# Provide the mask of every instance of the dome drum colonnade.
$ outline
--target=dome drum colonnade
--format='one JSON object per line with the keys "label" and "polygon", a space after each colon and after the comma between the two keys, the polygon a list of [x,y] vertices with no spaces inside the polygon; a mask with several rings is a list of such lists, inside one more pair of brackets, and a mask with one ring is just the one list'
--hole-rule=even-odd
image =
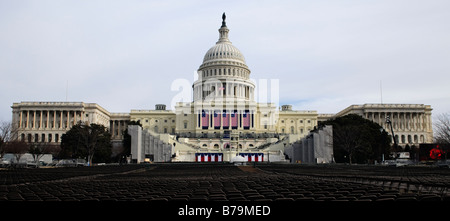
{"label": "dome drum colonnade", "polygon": [[225,12],[222,17],[222,25],[219,30],[220,36],[216,44],[207,51],[204,57],[203,61],[198,70],[198,80],[193,83],[194,111],[196,115],[196,129],[242,129],[246,130],[254,128],[254,115],[256,110],[256,106],[254,94],[255,85],[250,79],[250,71],[245,62],[245,59],[241,52],[229,41],[228,36],[229,30],[226,25],[225,18]]}

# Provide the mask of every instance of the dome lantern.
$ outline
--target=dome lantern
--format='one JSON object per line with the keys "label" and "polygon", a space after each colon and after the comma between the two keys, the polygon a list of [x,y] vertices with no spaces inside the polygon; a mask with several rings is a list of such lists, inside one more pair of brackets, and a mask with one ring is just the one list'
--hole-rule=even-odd
{"label": "dome lantern", "polygon": [[222,25],[220,29],[219,28],[220,37],[217,43],[216,44],[220,43],[227,42],[231,44],[231,43],[228,38],[228,35],[229,29],[227,28],[225,20],[226,18],[225,11],[222,16]]}

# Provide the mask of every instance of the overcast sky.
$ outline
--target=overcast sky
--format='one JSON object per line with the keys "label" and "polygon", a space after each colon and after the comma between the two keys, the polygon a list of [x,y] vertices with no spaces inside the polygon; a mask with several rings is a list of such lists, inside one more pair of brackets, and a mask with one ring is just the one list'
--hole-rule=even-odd
{"label": "overcast sky", "polygon": [[434,115],[450,111],[450,0],[431,0],[299,1],[183,1],[106,0],[22,1],[0,0],[0,121],[11,121],[11,106],[14,102],[29,101],[67,101],[79,101],[89,103],[97,103],[111,112],[128,112],[132,109],[154,109],[154,105],[160,103],[168,105],[179,92],[170,90],[172,83],[178,79],[185,79],[192,84],[194,75],[201,64],[205,53],[218,39],[222,13],[226,12],[230,41],[242,52],[251,71],[251,78],[258,82],[262,79],[279,79],[279,104],[291,104],[295,110],[316,110],[320,113],[335,113],[353,104],[380,103],[395,103],[427,104],[432,106]]}

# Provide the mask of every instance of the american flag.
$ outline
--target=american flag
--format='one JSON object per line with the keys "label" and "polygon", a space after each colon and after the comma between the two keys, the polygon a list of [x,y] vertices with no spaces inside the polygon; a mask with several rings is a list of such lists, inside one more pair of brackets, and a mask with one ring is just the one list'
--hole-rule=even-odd
{"label": "american flag", "polygon": [[209,122],[209,113],[208,115],[207,111],[202,111],[202,127],[208,127],[209,125],[208,126]]}
{"label": "american flag", "polygon": [[224,111],[222,117],[223,121],[222,119],[223,123],[223,127],[229,127],[229,114],[228,114],[225,112]]}
{"label": "american flag", "polygon": [[235,112],[231,114],[231,126],[233,127],[237,127],[238,125],[238,119],[237,112]]}
{"label": "american flag", "polygon": [[220,127],[220,115],[219,113],[215,111],[214,114],[214,127]]}
{"label": "american flag", "polygon": [[243,115],[243,126],[246,127],[250,127],[250,116],[248,112],[245,112]]}

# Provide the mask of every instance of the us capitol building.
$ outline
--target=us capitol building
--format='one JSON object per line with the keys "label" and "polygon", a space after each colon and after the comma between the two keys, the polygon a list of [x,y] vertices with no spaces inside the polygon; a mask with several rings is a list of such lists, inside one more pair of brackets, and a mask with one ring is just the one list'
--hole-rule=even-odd
{"label": "us capitol building", "polygon": [[[115,146],[120,146],[124,131],[130,121],[140,121],[143,127],[139,131],[145,138],[138,138],[147,144],[147,149],[156,142],[165,149],[164,159],[157,160],[155,156],[150,150],[132,149],[133,160],[141,162],[150,154],[153,161],[169,161],[171,155],[173,161],[207,161],[228,160],[226,153],[232,151],[240,152],[243,157],[253,157],[252,161],[282,160],[284,147],[307,136],[321,121],[350,114],[356,114],[380,124],[390,135],[390,127],[386,123],[386,117],[390,116],[397,143],[403,146],[432,142],[431,106],[422,104],[374,104],[352,105],[336,114],[320,114],[313,110],[292,110],[292,105],[283,105],[279,107],[272,103],[256,103],[255,98],[255,85],[250,79],[251,72],[245,61],[243,54],[230,42],[224,14],[219,32],[219,39],[204,55],[203,61],[198,70],[198,79],[193,84],[193,102],[178,102],[173,110],[166,110],[166,104],[157,104],[154,110],[132,110],[128,113],[112,113],[95,103],[73,102],[28,102],[12,103],[12,124],[18,131],[19,139],[29,142],[37,142],[60,143],[62,135],[78,122],[101,124],[108,128]],[[133,139],[139,133],[135,132]],[[149,144],[150,139],[153,143]]]}

